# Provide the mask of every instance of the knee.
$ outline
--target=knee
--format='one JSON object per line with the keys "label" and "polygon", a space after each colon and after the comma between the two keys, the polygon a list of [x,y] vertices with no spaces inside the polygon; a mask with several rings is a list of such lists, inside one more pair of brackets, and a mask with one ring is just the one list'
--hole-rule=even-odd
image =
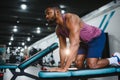
{"label": "knee", "polygon": [[75,66],[78,68],[83,68],[84,66],[82,65],[84,65],[82,61],[75,61]]}
{"label": "knee", "polygon": [[87,67],[91,69],[96,69],[97,68],[96,65],[97,64],[89,63],[88,62]]}
{"label": "knee", "polygon": [[98,59],[96,58],[89,58],[91,59],[87,59],[87,67],[93,69],[99,68],[98,61]]}

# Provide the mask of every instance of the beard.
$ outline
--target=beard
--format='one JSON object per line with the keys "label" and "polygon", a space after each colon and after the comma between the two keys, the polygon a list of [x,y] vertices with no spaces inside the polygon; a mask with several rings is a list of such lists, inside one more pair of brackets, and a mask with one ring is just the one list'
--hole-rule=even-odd
{"label": "beard", "polygon": [[55,25],[56,25],[56,16],[54,11],[54,15],[49,21],[48,19],[48,23],[50,26]]}
{"label": "beard", "polygon": [[54,18],[48,21],[49,26],[50,25],[52,25],[56,24],[56,21],[55,16]]}

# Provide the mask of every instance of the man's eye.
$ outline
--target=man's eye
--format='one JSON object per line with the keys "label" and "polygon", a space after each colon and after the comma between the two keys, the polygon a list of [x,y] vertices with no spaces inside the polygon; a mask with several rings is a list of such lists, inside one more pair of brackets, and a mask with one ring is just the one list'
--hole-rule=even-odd
{"label": "man's eye", "polygon": [[48,12],[48,15],[52,13],[53,12]]}
{"label": "man's eye", "polygon": [[49,12],[48,15],[50,14]]}
{"label": "man's eye", "polygon": [[49,12],[47,12],[46,15],[49,15]]}

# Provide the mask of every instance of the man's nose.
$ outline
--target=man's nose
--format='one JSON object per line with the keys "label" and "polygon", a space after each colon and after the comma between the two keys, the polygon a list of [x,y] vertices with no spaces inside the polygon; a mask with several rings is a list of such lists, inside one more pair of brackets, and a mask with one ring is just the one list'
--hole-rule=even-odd
{"label": "man's nose", "polygon": [[46,15],[46,19],[48,19],[48,15]]}

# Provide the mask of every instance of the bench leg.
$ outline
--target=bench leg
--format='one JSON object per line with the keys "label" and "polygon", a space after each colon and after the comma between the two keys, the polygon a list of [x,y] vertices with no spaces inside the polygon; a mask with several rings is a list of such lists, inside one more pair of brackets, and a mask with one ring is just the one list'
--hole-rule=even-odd
{"label": "bench leg", "polygon": [[120,80],[120,75],[118,73],[118,80]]}

